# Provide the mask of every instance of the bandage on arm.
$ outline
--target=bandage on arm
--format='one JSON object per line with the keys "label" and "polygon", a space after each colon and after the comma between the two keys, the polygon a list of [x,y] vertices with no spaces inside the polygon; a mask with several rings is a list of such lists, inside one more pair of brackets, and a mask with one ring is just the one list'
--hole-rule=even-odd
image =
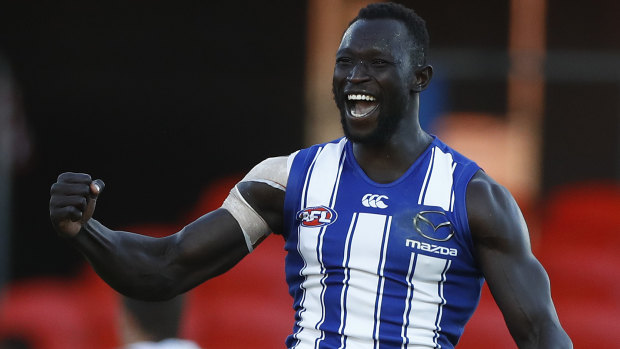
{"label": "bandage on arm", "polygon": [[[238,189],[239,182],[231,191],[229,195],[225,200],[221,207],[230,212],[232,216],[236,219],[243,232],[246,243],[249,251],[253,251],[254,247],[265,237],[271,233],[271,230],[267,223],[245,199]],[[266,159],[257,165],[242,179],[240,183],[247,182],[257,182],[264,183],[280,190],[285,191],[290,163],[289,157],[283,156]]]}

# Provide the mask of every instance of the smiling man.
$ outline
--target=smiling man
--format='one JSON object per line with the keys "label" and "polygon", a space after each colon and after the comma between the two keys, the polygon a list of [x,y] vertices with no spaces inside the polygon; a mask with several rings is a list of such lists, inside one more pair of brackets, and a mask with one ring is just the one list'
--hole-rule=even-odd
{"label": "smiling man", "polygon": [[286,276],[296,313],[291,334],[286,341],[288,348],[454,348],[478,303],[482,284],[485,278],[517,344],[522,348],[568,348],[572,346],[557,317],[550,295],[547,274],[531,252],[527,228],[519,209],[509,192],[484,173],[477,165],[420,128],[418,117],[419,95],[431,81],[432,69],[427,63],[428,37],[424,21],[410,10],[392,3],[373,4],[361,10],[344,34],[336,58],[333,80],[334,99],[340,110],[345,137],[295,152],[289,156],[270,158],[257,165],[233,190],[220,209],[210,212],[173,235],[158,239],[108,229],[91,217],[104,183],[85,174],[63,173],[51,188],[50,215],[56,230],[82,252],[104,280],[121,293],[141,299],[164,299],[173,297],[231,268],[273,231],[286,239]]}

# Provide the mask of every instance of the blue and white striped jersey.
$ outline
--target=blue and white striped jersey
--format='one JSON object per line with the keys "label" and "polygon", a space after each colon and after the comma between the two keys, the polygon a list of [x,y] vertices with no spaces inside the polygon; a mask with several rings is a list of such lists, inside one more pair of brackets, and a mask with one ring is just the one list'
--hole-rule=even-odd
{"label": "blue and white striped jersey", "polygon": [[467,184],[480,167],[436,138],[403,176],[392,183],[380,184],[367,177],[354,158],[350,141],[344,138],[305,149],[293,155],[286,192],[285,206],[286,274],[296,313],[294,328],[286,343],[291,348],[454,348],[478,302],[483,278],[472,254],[473,247],[466,214],[465,195]]}

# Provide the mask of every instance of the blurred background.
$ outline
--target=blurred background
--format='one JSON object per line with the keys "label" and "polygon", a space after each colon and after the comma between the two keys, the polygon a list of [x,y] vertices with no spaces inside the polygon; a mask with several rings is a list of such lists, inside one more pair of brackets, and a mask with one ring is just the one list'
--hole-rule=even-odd
{"label": "blurred background", "polygon": [[[36,348],[113,348],[121,345],[118,333],[118,295],[99,280],[78,253],[54,234],[48,216],[49,187],[62,171],[86,172],[107,182],[95,216],[110,227],[159,236],[173,233],[187,223],[219,205],[239,177],[267,156],[285,155],[312,143],[328,141],[341,135],[338,115],[330,92],[335,50],[348,23],[367,1],[339,0],[208,2],[154,1],[3,1],[0,10],[0,339]],[[512,191],[528,219],[534,252],[549,272],[554,300],[562,323],[578,347],[614,347],[620,343],[620,288],[618,247],[620,243],[620,28],[620,2],[612,0],[570,1],[551,0],[398,1],[418,12],[427,22],[431,39],[431,61],[436,73],[429,89],[421,94],[422,126],[473,159]],[[207,348],[280,348],[292,325],[291,301],[284,281],[282,239],[274,235],[230,273],[204,284],[188,294],[182,334]],[[481,305],[465,331],[460,348],[514,348],[501,316],[485,288]]]}

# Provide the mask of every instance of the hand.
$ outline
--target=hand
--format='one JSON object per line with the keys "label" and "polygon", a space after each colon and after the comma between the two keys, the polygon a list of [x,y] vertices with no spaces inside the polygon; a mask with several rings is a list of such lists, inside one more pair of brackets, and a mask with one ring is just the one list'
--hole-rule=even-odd
{"label": "hand", "polygon": [[51,195],[49,207],[51,221],[58,234],[65,237],[73,237],[79,232],[84,224],[92,217],[95,207],[97,197],[103,189],[105,185],[103,181],[98,179],[93,181],[89,174],[67,172],[60,175],[55,183],[51,187],[50,193]]}

